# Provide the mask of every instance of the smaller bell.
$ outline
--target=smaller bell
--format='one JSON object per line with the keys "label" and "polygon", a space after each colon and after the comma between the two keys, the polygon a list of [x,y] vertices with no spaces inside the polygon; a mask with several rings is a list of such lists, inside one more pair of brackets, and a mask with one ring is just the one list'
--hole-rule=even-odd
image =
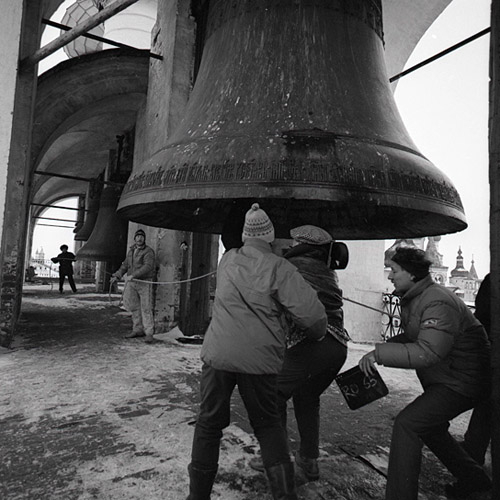
{"label": "smaller bell", "polygon": [[78,260],[109,261],[117,262],[125,259],[126,249],[128,224],[127,220],[117,214],[116,210],[122,189],[121,187],[105,186],[101,196],[99,210],[93,231],[86,243],[77,251],[76,256]]}
{"label": "smaller bell", "polygon": [[83,225],[76,233],[74,239],[76,241],[87,241],[91,235],[97,219],[102,189],[102,184],[97,182],[91,182],[89,185],[86,196],[85,205],[85,215]]}

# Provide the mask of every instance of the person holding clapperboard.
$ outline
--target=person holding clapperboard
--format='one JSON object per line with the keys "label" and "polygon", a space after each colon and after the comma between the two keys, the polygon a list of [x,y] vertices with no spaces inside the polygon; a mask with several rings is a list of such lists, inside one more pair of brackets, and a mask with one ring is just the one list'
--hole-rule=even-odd
{"label": "person holding clapperboard", "polygon": [[398,368],[415,369],[423,388],[424,392],[398,414],[394,422],[390,451],[386,495],[386,500],[417,500],[422,446],[426,445],[458,480],[444,487],[448,498],[466,498],[472,493],[490,490],[491,480],[480,465],[470,457],[448,431],[452,419],[475,406],[476,402],[489,392],[490,379],[489,358],[489,342],[484,328],[461,299],[452,292],[434,281],[429,273],[431,263],[421,249],[399,247],[388,262],[391,271],[389,277],[395,288],[395,293],[401,297],[401,320],[404,333],[392,338],[386,343],[379,343],[359,361],[359,367],[369,377],[375,372],[375,364]]}

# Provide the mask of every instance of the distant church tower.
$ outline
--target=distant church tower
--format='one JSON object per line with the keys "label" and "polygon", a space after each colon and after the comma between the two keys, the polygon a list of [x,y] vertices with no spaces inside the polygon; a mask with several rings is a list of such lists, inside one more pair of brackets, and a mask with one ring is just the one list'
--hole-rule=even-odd
{"label": "distant church tower", "polygon": [[454,287],[456,287],[455,293],[463,299],[467,303],[474,303],[475,297],[481,280],[479,280],[474,265],[474,261],[472,258],[471,268],[469,272],[464,266],[464,260],[460,246],[457,254],[456,267],[450,272],[450,284]]}
{"label": "distant church tower", "polygon": [[36,252],[35,251],[35,256],[34,260],[42,262],[45,260],[45,254],[42,246],[39,251],[38,248]]}
{"label": "distant church tower", "polygon": [[447,280],[448,267],[443,265],[443,255],[439,251],[438,246],[442,236],[436,236],[434,237],[429,237],[426,250],[426,256],[432,263],[430,270],[431,275],[436,282],[446,286]]}

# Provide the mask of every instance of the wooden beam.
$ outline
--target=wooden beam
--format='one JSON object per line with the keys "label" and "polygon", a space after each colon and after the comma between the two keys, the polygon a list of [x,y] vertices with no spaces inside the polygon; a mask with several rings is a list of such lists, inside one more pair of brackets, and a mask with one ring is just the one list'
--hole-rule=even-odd
{"label": "wooden beam", "polygon": [[69,175],[56,173],[52,172],[48,172],[36,170],[34,173],[35,174],[43,176],[47,176],[60,178],[67,179],[82,181],[87,182],[92,182],[121,187],[125,186],[125,183],[119,183],[111,181],[100,180],[99,178],[89,178]]}
{"label": "wooden beam", "polygon": [[84,34],[116,14],[138,1],[139,0],[117,0],[107,7],[106,7],[80,24],[60,36],[21,61],[21,66],[23,67],[35,65],[42,60],[80,36]]}
{"label": "wooden beam", "polygon": [[444,56],[448,54],[489,33],[490,33],[491,29],[490,28],[486,28],[481,31],[442,51],[431,57],[427,59],[390,78],[388,82],[392,83],[402,77],[407,75],[428,64],[435,61]]}
{"label": "wooden beam", "polygon": [[[82,35],[83,37],[98,41],[120,48],[138,51],[141,52],[147,52],[151,58],[154,58],[159,60],[163,60],[163,57],[161,55],[153,53],[150,51],[145,51],[136,47],[118,42],[102,37],[88,33]],[[69,31],[73,28],[44,18],[42,19],[42,23],[65,31]]]}
{"label": "wooden beam", "polygon": [[498,306],[500,298],[500,0],[492,0],[491,7],[490,67],[489,112],[489,172],[490,194],[490,240],[491,268],[491,328],[492,350],[492,419],[491,423],[492,437],[491,441],[493,489],[491,499],[500,499],[500,310]]}
{"label": "wooden beam", "polygon": [[[50,208],[64,209],[78,211],[83,209],[78,208],[68,207],[61,206],[48,204],[34,203],[32,201],[31,205],[34,206],[38,206]],[[86,210],[84,211],[88,211],[90,210]]]}
{"label": "wooden beam", "polygon": [[55,218],[39,216],[35,216],[32,218],[42,220],[49,220],[63,222],[77,222],[77,220],[66,219],[60,218]]}

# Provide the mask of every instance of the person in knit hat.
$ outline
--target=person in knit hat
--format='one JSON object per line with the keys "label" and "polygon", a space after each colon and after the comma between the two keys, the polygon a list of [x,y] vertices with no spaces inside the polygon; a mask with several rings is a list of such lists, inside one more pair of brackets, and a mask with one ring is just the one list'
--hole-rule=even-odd
{"label": "person in knit hat", "polygon": [[145,337],[145,342],[149,343],[153,342],[154,326],[154,322],[152,296],[152,281],[154,277],[155,267],[155,254],[152,248],[146,245],[146,236],[144,230],[139,228],[135,233],[134,238],[134,244],[130,247],[125,260],[120,267],[112,276],[110,286],[116,281],[126,275],[126,281],[123,296],[124,305],[132,314],[133,327],[131,332],[125,335],[125,338]]}
{"label": "person in knit hat", "polygon": [[399,413],[394,422],[390,450],[385,500],[412,500],[417,498],[422,449],[424,443],[458,480],[454,483],[445,486],[447,498],[465,498],[474,493],[490,489],[492,483],[485,471],[460,445],[449,432],[450,420],[470,409],[489,394],[490,380],[490,369],[489,342],[484,328],[467,306],[454,292],[435,282],[429,272],[430,263],[423,250],[409,247],[399,247],[388,262],[391,270],[388,277],[395,287],[395,294],[400,296],[402,334],[392,337],[388,342],[375,344],[375,348],[360,359],[359,367],[370,378],[376,364],[397,368],[415,369],[424,392]]}
{"label": "person in knit hat", "polygon": [[268,243],[272,243],[275,239],[274,226],[264,210],[261,210],[258,203],[254,203],[246,214],[242,234],[242,241],[254,238],[260,239]]}
{"label": "person in knit hat", "polygon": [[265,211],[255,202],[246,213],[242,234],[243,247],[228,249],[222,257],[217,272],[217,284],[211,322],[206,332],[201,350],[202,368],[200,388],[201,402],[193,439],[191,461],[188,467],[190,479],[188,500],[209,499],[218,468],[220,442],[223,429],[230,424],[230,401],[233,390],[237,385],[253,429],[260,445],[263,462],[274,498],[296,499],[293,464],[290,458],[286,432],[282,424],[277,405],[277,378],[283,362],[286,341],[282,315],[284,310],[301,327],[308,338],[319,339],[325,337],[327,321],[325,310],[316,293],[290,262],[273,253],[270,243],[274,240],[274,227]]}

